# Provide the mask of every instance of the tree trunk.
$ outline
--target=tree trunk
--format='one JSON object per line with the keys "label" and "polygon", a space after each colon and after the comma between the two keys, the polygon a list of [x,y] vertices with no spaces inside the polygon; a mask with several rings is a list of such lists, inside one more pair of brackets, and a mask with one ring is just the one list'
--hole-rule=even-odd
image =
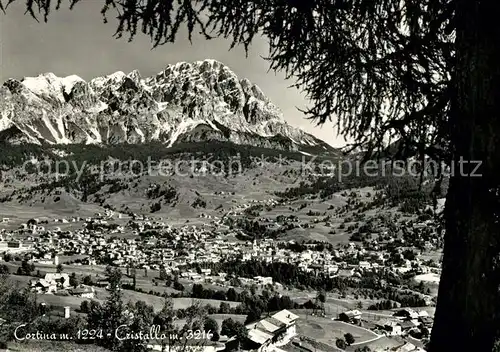
{"label": "tree trunk", "polygon": [[[453,351],[492,351],[495,340],[499,339],[500,295],[500,226],[498,221],[500,213],[500,46],[500,7],[496,0],[456,0],[456,70],[453,74],[454,90],[450,118],[450,128],[453,151],[454,170],[450,181],[445,210],[446,228],[443,264],[434,326],[429,347],[430,352]],[[475,171],[476,163],[467,161],[481,161],[479,169]]]}

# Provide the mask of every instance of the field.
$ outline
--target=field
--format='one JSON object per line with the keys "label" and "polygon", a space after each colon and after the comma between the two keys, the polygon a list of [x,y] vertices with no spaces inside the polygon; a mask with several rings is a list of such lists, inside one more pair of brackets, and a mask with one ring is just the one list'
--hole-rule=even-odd
{"label": "field", "polygon": [[[337,317],[341,313],[345,311],[355,309],[359,309],[358,304],[361,301],[362,306],[366,308],[375,302],[374,300],[365,299],[357,298],[359,299],[349,298],[341,298],[337,295],[330,293],[326,296],[326,301],[324,305],[327,316]],[[309,300],[314,301],[316,296],[316,291],[302,291],[293,289],[283,292],[285,294],[298,303],[302,304]]]}
{"label": "field", "polygon": [[299,313],[299,319],[297,323],[297,333],[304,336],[328,345],[335,346],[336,339],[343,338],[346,333],[351,333],[355,339],[357,343],[363,343],[378,338],[378,335],[366,329],[349,324],[324,318]]}
{"label": "field", "polygon": [[223,320],[230,318],[234,320],[234,321],[238,321],[242,323],[244,323],[245,319],[246,319],[246,315],[228,314],[215,314],[209,316],[219,323],[219,327],[222,324]]}
{"label": "field", "polygon": [[[80,257],[89,257],[87,256],[73,256],[69,257],[65,256],[60,256],[60,262],[63,266],[63,272],[69,275],[75,273],[80,278],[89,275],[93,280],[105,279],[105,266],[100,265],[88,266],[72,264],[64,264],[65,261],[75,260]],[[148,272],[148,277],[144,277],[144,270],[137,270],[136,287],[146,292],[150,292],[151,291],[160,293],[160,295],[164,293],[171,294],[179,293],[179,291],[170,287],[166,287],[164,282],[156,286],[151,280],[159,278],[159,271],[150,269]],[[35,271],[39,270],[41,275],[56,272],[56,267],[52,264],[45,264],[35,263]],[[8,266],[11,273],[15,273],[21,262],[10,262],[5,264]],[[126,268],[121,268],[124,275],[126,274]],[[21,276],[16,276],[17,280],[23,280]],[[183,284],[185,283],[181,280]]]}
{"label": "field", "polygon": [[[180,175],[164,176],[143,175],[139,178],[124,177],[120,179],[131,186],[127,189],[112,193],[106,191],[110,186],[105,186],[99,192],[100,196],[104,197],[106,204],[117,210],[128,210],[138,213],[150,213],[152,201],[144,196],[146,190],[151,184],[168,185],[174,187],[178,193],[179,199],[175,206],[163,206],[155,215],[168,220],[170,224],[176,226],[185,224],[188,219],[190,223],[203,222],[198,216],[202,213],[218,216],[222,214],[237,203],[241,204],[253,200],[262,200],[271,198],[273,193],[298,184],[297,177],[286,177],[281,174],[289,168],[300,169],[300,163],[295,162],[293,167],[277,167],[275,163],[266,163],[260,167],[245,170],[243,174],[236,175],[226,178],[208,174],[189,178]],[[12,221],[8,226],[0,224],[0,228],[14,229],[30,218],[51,219],[58,217],[67,217],[77,215],[83,217],[91,216],[98,212],[104,213],[104,208],[96,204],[86,203],[77,198],[72,194],[61,188],[49,194],[45,191],[30,192],[29,187],[33,186],[34,182],[26,182],[15,186],[17,190],[24,188],[26,199],[20,200],[16,198],[0,205],[1,217],[9,217]],[[204,199],[207,204],[206,209],[196,209],[190,206],[197,197]],[[214,193],[224,191],[224,195]],[[5,190],[0,195],[9,193]],[[234,195],[227,194],[234,191]]]}
{"label": "field", "polygon": [[346,351],[353,351],[357,348],[367,346],[373,351],[389,351],[404,344],[404,342],[401,338],[397,337],[381,337],[373,341],[367,342],[369,343],[356,344],[347,348]]}
{"label": "field", "polygon": [[[128,290],[123,290],[123,299],[125,303],[130,302],[134,303],[138,301],[143,301],[154,307],[155,311],[160,311],[164,304],[164,298]],[[40,302],[44,302],[50,305],[57,306],[69,306],[73,309],[78,309],[82,301],[88,300],[88,299],[70,296],[43,295],[39,295],[38,298]],[[240,304],[239,302],[223,301],[204,299],[180,298],[173,298],[174,309],[184,309],[189,307],[195,303],[199,303],[203,306],[208,305],[219,308],[221,302],[227,302],[231,307],[235,307]],[[96,289],[96,300],[101,302],[105,300],[108,294],[104,289]]]}
{"label": "field", "polygon": [[2,203],[0,207],[0,218],[10,218],[10,220],[7,224],[0,223],[0,229],[14,230],[18,228],[22,223],[26,223],[29,219],[37,218],[41,220],[48,220],[50,226],[57,226],[62,228],[65,225],[75,225],[73,224],[62,224],[54,223],[52,219],[57,218],[79,216],[83,218],[94,215],[98,212],[103,212],[103,208],[95,204],[79,202],[74,205],[62,204],[57,207],[48,207],[43,204],[28,204]]}

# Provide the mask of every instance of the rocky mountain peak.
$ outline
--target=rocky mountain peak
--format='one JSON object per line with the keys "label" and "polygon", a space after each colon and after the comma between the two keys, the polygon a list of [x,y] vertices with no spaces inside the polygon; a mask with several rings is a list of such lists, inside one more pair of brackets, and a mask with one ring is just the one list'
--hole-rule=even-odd
{"label": "rocky mountain peak", "polygon": [[21,80],[11,79],[7,80],[0,91],[0,131],[15,127],[16,133],[24,133],[28,140],[49,143],[141,143],[153,141],[163,142],[171,146],[178,142],[217,140],[274,148],[300,150],[301,146],[320,146],[327,150],[329,146],[301,130],[286,123],[280,110],[270,101],[259,87],[245,78],[241,79],[227,66],[216,60],[207,59],[190,63],[184,62],[168,65],[159,73],[150,77],[142,77],[138,69],[126,74],[122,71],[95,78],[87,82],[77,75],[59,77],[52,73],[45,73],[35,77],[25,77]]}

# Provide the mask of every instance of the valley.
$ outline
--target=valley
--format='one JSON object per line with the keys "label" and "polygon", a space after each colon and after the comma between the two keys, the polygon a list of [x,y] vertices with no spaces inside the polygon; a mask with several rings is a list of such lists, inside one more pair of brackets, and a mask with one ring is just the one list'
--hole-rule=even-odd
{"label": "valley", "polygon": [[[76,173],[61,175],[59,180],[52,179],[53,175],[33,172],[14,166],[3,172],[4,185],[2,194],[0,231],[5,244],[10,243],[2,258],[14,282],[38,292],[38,301],[46,304],[57,317],[67,306],[76,317],[85,314],[81,303],[88,300],[104,303],[108,299],[106,267],[110,265],[122,271],[123,301],[133,303],[144,302],[160,313],[166,297],[171,297],[174,311],[186,311],[193,303],[202,306],[207,317],[230,317],[244,322],[254,309],[244,294],[264,302],[259,316],[275,309],[267,297],[288,297],[283,306],[299,315],[299,336],[336,350],[336,341],[356,326],[332,321],[346,312],[360,311],[363,323],[374,334],[358,331],[353,334],[361,346],[399,346],[409,341],[405,336],[415,336],[417,330],[394,335],[383,333],[381,324],[401,308],[410,308],[432,313],[438,288],[433,275],[439,277],[442,242],[439,216],[442,199],[435,210],[431,205],[429,183],[419,191],[419,180],[415,178],[348,176],[340,183],[333,175],[319,173],[326,157],[314,160],[312,170],[303,166],[312,162],[300,153],[277,159],[258,158],[258,150],[219,144],[216,156],[225,161],[246,149],[246,161],[232,173],[202,172],[191,164],[183,164],[184,171],[161,175],[150,170],[135,170],[133,176],[126,173],[92,174],[92,166],[99,170],[102,160],[97,157],[90,163],[83,181],[75,182]],[[68,283],[50,288],[50,294],[36,283],[57,272],[68,275]],[[334,335],[324,338],[310,331],[311,318],[336,326]],[[189,160],[195,153],[182,152],[157,156],[157,160]],[[69,282],[89,289],[88,295],[74,294]],[[59,160],[84,160],[67,152]],[[318,292],[325,292],[325,302],[318,303]],[[53,147],[46,147],[44,153],[53,153]]]}
{"label": "valley", "polygon": [[[437,178],[431,161],[415,172],[415,158],[402,159],[404,173],[396,174],[390,153],[378,159],[363,159],[364,152],[340,150],[288,124],[280,110],[250,80],[238,78],[228,67],[213,59],[169,66],[155,76],[142,78],[138,72],[116,73],[86,81],[76,76],[58,77],[52,73],[5,82],[0,91],[0,254],[1,294],[9,298],[0,304],[0,326],[10,349],[36,351],[32,341],[12,341],[12,330],[18,321],[30,321],[36,329],[78,332],[85,328],[112,333],[120,321],[136,334],[159,322],[162,330],[186,340],[190,333],[207,331],[216,336],[202,338],[205,352],[235,349],[281,351],[407,351],[425,347],[432,324],[440,273],[443,238],[442,210],[447,189],[447,177]],[[116,339],[85,340],[80,337],[73,341],[45,342],[48,349],[116,348]],[[165,341],[150,339],[123,343],[119,348],[161,350]],[[105,325],[110,315],[114,325]]]}

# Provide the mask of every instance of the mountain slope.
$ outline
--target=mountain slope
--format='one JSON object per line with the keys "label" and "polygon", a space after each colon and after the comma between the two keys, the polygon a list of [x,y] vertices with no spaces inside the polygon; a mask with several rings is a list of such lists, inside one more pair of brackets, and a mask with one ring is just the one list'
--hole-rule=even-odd
{"label": "mountain slope", "polygon": [[334,148],[311,135],[286,123],[281,112],[264,94],[260,88],[246,79],[240,80],[226,65],[214,60],[205,60],[192,63],[181,63],[167,66],[165,70],[151,77],[142,78],[138,70],[127,74],[119,71],[107,76],[95,78],[88,82],[75,75],[62,78],[49,73],[20,80],[8,79],[0,89],[0,140],[16,143],[22,142],[56,144],[107,144],[160,142],[170,146],[183,142],[195,142],[211,140],[228,141],[239,144],[296,151],[313,149],[319,152],[335,152]]}

